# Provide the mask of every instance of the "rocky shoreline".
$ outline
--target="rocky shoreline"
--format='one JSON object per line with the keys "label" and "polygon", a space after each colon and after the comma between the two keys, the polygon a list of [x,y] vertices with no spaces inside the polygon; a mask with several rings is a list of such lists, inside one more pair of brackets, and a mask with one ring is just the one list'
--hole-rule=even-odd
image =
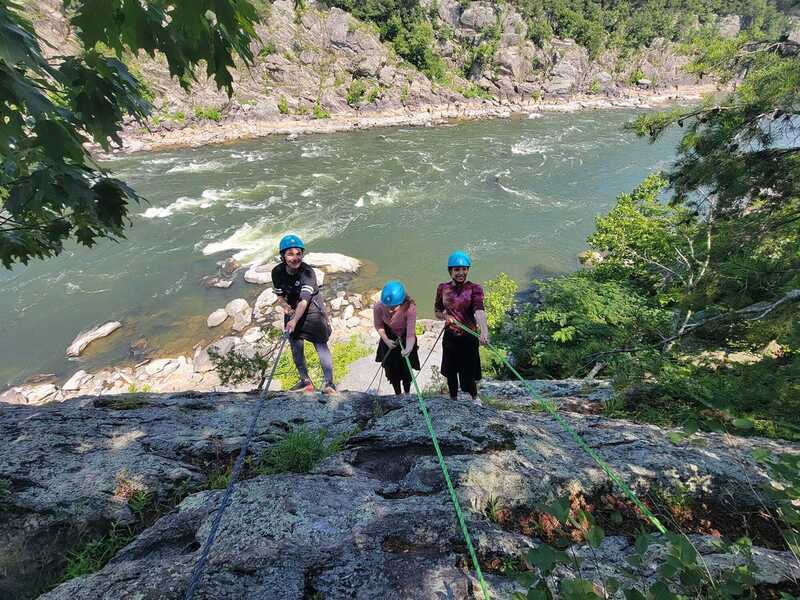
{"label": "rocky shoreline", "polygon": [[[27,405],[42,405],[88,395],[104,396],[131,393],[170,393],[192,390],[199,392],[250,391],[256,384],[222,385],[209,352],[223,357],[231,352],[248,357],[265,351],[270,342],[283,328],[283,314],[271,285],[269,274],[275,263],[270,261],[243,266],[229,259],[219,262],[219,274],[211,277],[216,287],[225,287],[239,277],[260,291],[253,303],[240,296],[208,315],[206,323],[210,332],[219,332],[211,343],[194,345],[191,353],[174,356],[161,356],[156,349],[153,356],[141,353],[139,348],[131,347],[131,356],[139,360],[132,365],[112,365],[94,372],[79,369],[63,381],[46,375],[33,376],[25,383],[11,387],[0,394],[0,402]],[[311,253],[305,258],[315,269],[332,327],[331,344],[354,340],[370,349],[377,343],[378,335],[373,326],[371,306],[378,300],[379,292],[375,290],[363,294],[352,291],[352,283],[363,265],[358,259],[334,253]],[[375,367],[372,354],[357,363],[345,379],[346,389],[364,391],[364,373],[373,374]],[[430,353],[441,327],[441,322],[420,319],[420,352]],[[68,355],[75,356],[73,348],[81,345],[81,351],[97,338],[91,335],[102,326],[80,333],[67,350]],[[434,376],[429,370],[420,376],[420,385],[427,385]],[[105,335],[111,335],[125,324],[112,322],[115,326]],[[276,380],[270,389],[281,390],[280,384]],[[434,353],[432,364],[437,364],[440,354]]]}
{"label": "rocky shoreline", "polygon": [[718,86],[710,84],[699,85],[675,85],[671,91],[630,88],[618,97],[581,94],[544,100],[526,99],[480,100],[424,105],[411,108],[371,110],[355,115],[350,113],[334,114],[326,119],[296,116],[265,118],[249,115],[246,108],[239,118],[226,119],[219,122],[208,121],[194,122],[180,128],[156,128],[151,130],[128,127],[123,137],[123,145],[109,154],[97,154],[102,158],[141,152],[147,152],[230,143],[271,135],[286,135],[290,141],[301,135],[322,134],[387,127],[430,127],[454,122],[510,117],[522,114],[531,118],[550,112],[568,113],[585,110],[647,108],[699,101],[705,95],[718,91]]}

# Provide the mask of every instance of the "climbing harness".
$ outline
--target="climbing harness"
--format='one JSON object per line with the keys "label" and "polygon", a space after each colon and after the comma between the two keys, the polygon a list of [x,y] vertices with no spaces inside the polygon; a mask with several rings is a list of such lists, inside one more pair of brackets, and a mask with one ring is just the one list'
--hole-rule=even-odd
{"label": "climbing harness", "polygon": [[[492,351],[519,380],[531,396],[545,411],[549,413],[577,444],[606,474],[616,485],[636,506],[649,521],[663,534],[667,533],[666,529],[652,512],[638,497],[635,493],[622,479],[588,444],[581,436],[558,412],[557,408],[551,403],[538,395],[530,385],[495,347],[487,343],[487,348]],[[463,325],[458,320],[454,319],[456,325],[469,334],[479,338],[479,334]]]}
{"label": "climbing harness", "polygon": [[[446,464],[438,442],[426,404],[421,392],[409,360],[407,356],[403,356],[412,379],[420,408],[422,413],[436,453],[461,529],[477,576],[484,600],[491,600],[487,588],[472,542],[459,502],[452,484]],[[402,341],[398,340],[400,346],[403,351]]]}
{"label": "climbing harness", "polygon": [[[239,454],[233,467],[228,484],[223,495],[221,503],[218,508],[210,531],[205,543],[200,557],[193,570],[184,600],[191,600],[193,594],[196,589],[208,558],[211,547],[215,540],[225,510],[228,505],[251,441],[270,386],[275,373],[288,336],[285,331],[281,336],[273,366],[264,386],[262,387],[256,411],[249,428],[247,435],[240,448]],[[267,356],[275,352],[274,348]]]}
{"label": "climbing harness", "polygon": [[[397,346],[389,350],[385,355],[369,384],[366,389],[366,393],[370,390],[372,385],[375,381],[382,369],[385,361],[390,353],[399,346]],[[444,331],[444,327],[442,327],[429,352],[425,359],[422,363],[419,372],[421,373],[434,351],[438,342]],[[378,386],[375,392],[376,396],[380,388],[380,379],[378,379]]]}

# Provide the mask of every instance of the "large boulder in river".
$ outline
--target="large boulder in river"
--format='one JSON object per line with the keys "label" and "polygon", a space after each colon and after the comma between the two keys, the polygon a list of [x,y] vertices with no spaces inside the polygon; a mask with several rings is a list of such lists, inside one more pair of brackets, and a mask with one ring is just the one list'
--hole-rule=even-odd
{"label": "large boulder in river", "polygon": [[212,328],[218,326],[224,322],[228,317],[229,315],[226,309],[222,308],[216,310],[209,314],[207,318],[207,327]]}
{"label": "large boulder in river", "polygon": [[95,340],[109,335],[121,327],[122,323],[118,321],[112,321],[104,324],[96,326],[79,334],[67,348],[65,355],[68,357],[78,357],[88,345]]}
{"label": "large boulder in river", "polygon": [[250,266],[244,275],[244,280],[249,283],[262,285],[271,283],[271,275],[272,269],[278,264],[273,262],[263,264],[255,264]]}
{"label": "large boulder in river", "polygon": [[[295,600],[316,596],[339,599],[474,598],[475,582],[462,567],[465,548],[416,398],[349,393],[322,404],[315,396],[271,395],[257,424],[250,455],[258,458],[293,427],[328,431],[331,437],[359,428],[342,449],[308,474],[289,473],[263,476],[248,470],[233,494],[202,580],[202,594],[208,598],[278,597]],[[253,414],[255,395],[227,394],[160,396],[149,394],[130,398],[81,398],[43,407],[0,406],[0,439],[9,440],[0,459],[0,477],[11,482],[6,511],[0,511],[0,554],[7,577],[0,580],[1,596],[22,597],[39,573],[59,573],[65,552],[75,545],[78,524],[98,536],[114,523],[136,523],[125,494],[144,489],[164,508],[180,499],[179,488],[207,486],[208,476],[229,465]],[[487,506],[502,506],[514,515],[530,515],[541,502],[561,493],[583,494],[589,502],[615,495],[606,472],[582,452],[554,418],[544,413],[514,412],[433,397],[427,405],[480,559],[484,564],[515,559],[541,543],[534,530],[487,516]],[[683,495],[714,507],[707,515],[713,526],[730,526],[728,514],[755,519],[765,500],[756,491],[769,482],[763,469],[752,457],[754,448],[799,453],[798,445],[716,434],[696,434],[691,443],[671,441],[668,429],[564,412],[561,416],[633,487],[641,492],[680,488]],[[96,600],[111,597],[146,600],[182,598],[220,500],[220,490],[195,492],[141,533],[99,572],[66,582],[41,598],[48,600]],[[632,538],[608,528],[608,536],[582,575],[627,578],[626,559],[633,551]],[[790,553],[754,548],[758,581],[786,582],[800,573]],[[496,598],[508,598],[515,582],[499,570],[487,570],[487,578]],[[714,570],[727,559],[703,538],[692,537]]]}
{"label": "large boulder in river", "polygon": [[267,314],[271,311],[273,306],[277,301],[278,297],[275,293],[273,288],[267,288],[261,292],[254,303],[253,311],[253,315],[256,320],[261,320],[266,318]]}
{"label": "large boulder in river", "polygon": [[252,318],[252,314],[251,309],[247,301],[242,298],[238,298],[229,302],[225,307],[225,311],[229,317],[233,319],[232,329],[238,332],[242,331],[250,325]]}
{"label": "large boulder in river", "polygon": [[313,252],[305,255],[304,260],[308,265],[319,268],[328,273],[355,273],[361,268],[362,264],[358,259],[337,253],[329,253]]}

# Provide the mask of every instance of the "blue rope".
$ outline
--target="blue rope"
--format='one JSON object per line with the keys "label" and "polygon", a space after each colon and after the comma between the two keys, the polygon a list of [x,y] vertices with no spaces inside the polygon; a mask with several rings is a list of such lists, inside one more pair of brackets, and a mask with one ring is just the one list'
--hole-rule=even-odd
{"label": "blue rope", "polygon": [[240,448],[239,454],[232,470],[231,475],[220,505],[215,516],[214,521],[203,548],[202,553],[193,570],[188,588],[184,600],[191,600],[193,594],[196,589],[208,558],[211,547],[214,542],[221,523],[223,514],[228,505],[246,455],[250,443],[255,431],[258,420],[266,399],[266,394],[270,386],[279,362],[280,357],[287,339],[287,334],[283,333],[271,371],[266,383],[262,388],[256,412],[252,420],[246,437]]}

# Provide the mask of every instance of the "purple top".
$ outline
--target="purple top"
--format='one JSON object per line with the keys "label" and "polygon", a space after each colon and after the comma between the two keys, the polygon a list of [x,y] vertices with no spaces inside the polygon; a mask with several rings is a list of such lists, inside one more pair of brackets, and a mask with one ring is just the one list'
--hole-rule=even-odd
{"label": "purple top", "polygon": [[[484,310],[484,291],[480,285],[468,281],[461,285],[457,285],[454,281],[440,284],[437,288],[434,309],[438,311],[443,311],[476,332],[478,329],[475,317],[475,311]],[[455,334],[466,335],[456,324],[448,326],[450,331]]]}

